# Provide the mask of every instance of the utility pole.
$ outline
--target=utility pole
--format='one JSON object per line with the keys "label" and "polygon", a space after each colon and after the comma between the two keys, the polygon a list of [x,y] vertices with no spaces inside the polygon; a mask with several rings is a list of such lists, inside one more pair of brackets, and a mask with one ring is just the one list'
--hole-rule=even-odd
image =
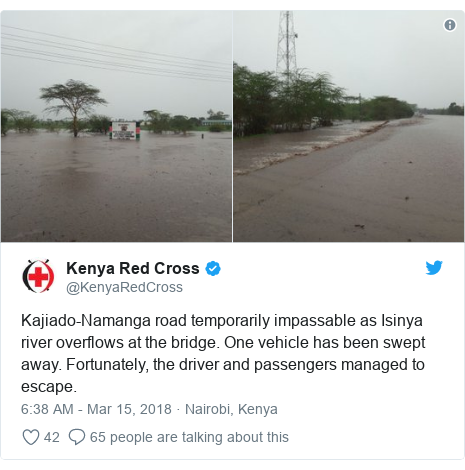
{"label": "utility pole", "polygon": [[359,119],[361,123],[362,120],[362,100],[361,93],[359,93]]}
{"label": "utility pole", "polygon": [[277,59],[276,72],[278,75],[283,74],[287,77],[287,81],[289,82],[290,74],[297,70],[295,40],[298,36],[294,31],[293,13],[290,11],[281,11],[280,15],[278,41]]}

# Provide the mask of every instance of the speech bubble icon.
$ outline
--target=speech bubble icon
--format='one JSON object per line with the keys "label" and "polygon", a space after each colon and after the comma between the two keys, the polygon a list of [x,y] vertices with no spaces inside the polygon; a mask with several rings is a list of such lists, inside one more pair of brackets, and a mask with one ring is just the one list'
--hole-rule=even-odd
{"label": "speech bubble icon", "polygon": [[82,442],[85,438],[85,432],[81,429],[72,429],[69,433],[69,439],[75,443],[75,445],[77,445]]}

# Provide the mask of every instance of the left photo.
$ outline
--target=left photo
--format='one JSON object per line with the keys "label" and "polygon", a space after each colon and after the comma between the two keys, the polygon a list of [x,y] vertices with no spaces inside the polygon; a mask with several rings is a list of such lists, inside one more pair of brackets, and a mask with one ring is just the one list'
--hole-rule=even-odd
{"label": "left photo", "polygon": [[3,242],[229,242],[232,238],[232,13],[225,11],[6,11],[1,14],[2,51],[1,98],[1,229]]}

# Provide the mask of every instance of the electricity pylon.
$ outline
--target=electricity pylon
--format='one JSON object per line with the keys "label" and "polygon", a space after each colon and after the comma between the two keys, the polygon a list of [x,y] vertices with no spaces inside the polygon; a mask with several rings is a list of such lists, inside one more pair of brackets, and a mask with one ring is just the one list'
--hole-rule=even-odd
{"label": "electricity pylon", "polygon": [[289,81],[290,74],[297,70],[295,40],[298,36],[294,31],[293,13],[290,11],[281,11],[280,14],[277,57],[276,73],[279,75],[284,74]]}

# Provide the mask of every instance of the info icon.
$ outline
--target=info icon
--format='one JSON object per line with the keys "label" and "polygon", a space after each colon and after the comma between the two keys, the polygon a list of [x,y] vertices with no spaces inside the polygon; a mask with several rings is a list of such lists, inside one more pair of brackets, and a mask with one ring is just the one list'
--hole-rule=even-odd
{"label": "info icon", "polygon": [[35,293],[42,293],[49,290],[54,280],[54,273],[52,269],[48,264],[48,259],[45,261],[38,260],[34,261],[30,261],[23,273],[23,281],[26,287],[31,291]]}
{"label": "info icon", "polygon": [[446,19],[444,23],[444,29],[448,32],[453,32],[456,28],[456,21],[453,19]]}

